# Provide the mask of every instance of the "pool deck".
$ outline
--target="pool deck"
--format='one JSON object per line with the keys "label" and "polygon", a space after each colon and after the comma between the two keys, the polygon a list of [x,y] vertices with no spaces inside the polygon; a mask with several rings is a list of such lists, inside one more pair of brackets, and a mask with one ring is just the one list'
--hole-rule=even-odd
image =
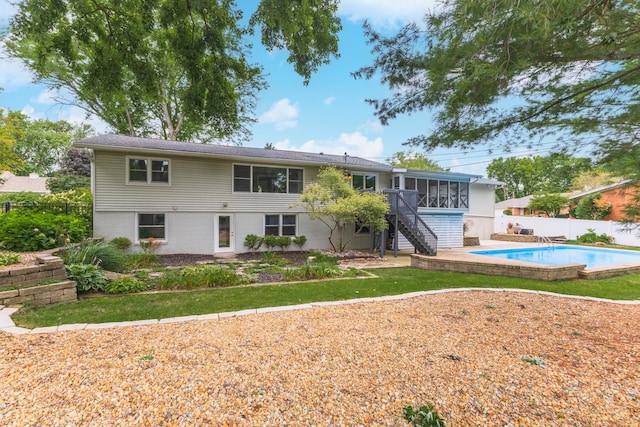
{"label": "pool deck", "polygon": [[438,249],[437,257],[418,254],[411,254],[411,265],[422,269],[431,270],[446,271],[526,278],[548,281],[571,279],[599,279],[623,275],[640,273],[640,263],[630,263],[592,268],[588,268],[583,264],[569,264],[558,266],[548,266],[535,263],[491,257],[469,253],[473,251],[484,250],[525,248],[540,247],[540,244],[532,243],[522,243],[492,240],[481,240],[479,246],[470,246],[462,248],[446,249]]}

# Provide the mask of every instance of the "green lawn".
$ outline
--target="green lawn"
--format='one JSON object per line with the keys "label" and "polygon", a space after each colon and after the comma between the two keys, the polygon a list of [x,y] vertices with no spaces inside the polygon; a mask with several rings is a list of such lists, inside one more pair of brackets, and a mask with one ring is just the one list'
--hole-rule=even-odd
{"label": "green lawn", "polygon": [[77,302],[37,307],[26,307],[11,316],[18,326],[30,328],[76,323],[96,323],[164,318],[191,315],[236,311],[244,309],[292,305],[304,303],[392,295],[418,291],[468,287],[493,288],[516,288],[547,291],[566,294],[596,297],[619,300],[640,300],[640,275],[632,275],[592,281],[578,280],[548,282],[526,279],[457,273],[427,271],[410,267],[367,270],[379,278],[333,280],[284,284],[211,289],[183,292],[105,296],[87,298]]}

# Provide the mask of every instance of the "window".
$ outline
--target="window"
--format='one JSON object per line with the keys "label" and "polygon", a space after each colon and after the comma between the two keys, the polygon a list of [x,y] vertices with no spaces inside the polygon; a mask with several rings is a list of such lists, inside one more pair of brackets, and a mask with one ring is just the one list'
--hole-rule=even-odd
{"label": "window", "polygon": [[233,170],[233,188],[235,192],[277,193],[303,193],[304,177],[303,169],[278,167],[273,167],[242,165],[234,165]]}
{"label": "window", "polygon": [[353,188],[359,190],[376,190],[376,175],[367,175],[355,173],[351,175],[352,185]]}
{"label": "window", "polygon": [[441,208],[461,208],[468,209],[469,205],[469,183],[456,181],[426,179],[420,178],[405,178],[405,190],[418,190],[418,207]]}
{"label": "window", "polygon": [[166,159],[136,158],[129,157],[127,162],[128,174],[128,183],[144,183],[148,184],[153,183],[166,184],[170,184],[170,161]]}
{"label": "window", "polygon": [[265,215],[265,222],[264,235],[295,236],[297,231],[297,219],[296,215],[274,214]]}
{"label": "window", "polygon": [[151,237],[160,240],[166,240],[166,235],[165,214],[149,213],[138,214],[138,240],[146,239]]}
{"label": "window", "polygon": [[251,167],[243,165],[234,165],[234,191],[243,192],[251,192]]}

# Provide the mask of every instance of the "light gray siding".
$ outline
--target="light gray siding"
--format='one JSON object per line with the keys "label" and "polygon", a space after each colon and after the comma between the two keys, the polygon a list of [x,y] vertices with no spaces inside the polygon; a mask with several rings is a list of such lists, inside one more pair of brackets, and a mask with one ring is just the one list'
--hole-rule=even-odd
{"label": "light gray siding", "polygon": [[[242,193],[232,193],[232,162],[217,159],[179,156],[166,156],[170,161],[171,184],[126,184],[126,168],[127,156],[121,153],[100,152],[95,152],[95,208],[97,212],[104,211],[167,211],[182,212],[205,211],[254,212],[258,206],[261,211],[284,211],[303,212],[302,208],[294,206],[298,199],[298,194]],[[305,168],[305,185],[308,176],[316,177],[318,168]]]}
{"label": "light gray siding", "polygon": [[[456,248],[463,247],[463,217],[461,213],[459,214],[441,215],[419,214],[424,222],[434,231],[438,238],[438,249],[443,248]],[[398,245],[399,249],[413,249],[412,244],[400,233],[398,241]]]}

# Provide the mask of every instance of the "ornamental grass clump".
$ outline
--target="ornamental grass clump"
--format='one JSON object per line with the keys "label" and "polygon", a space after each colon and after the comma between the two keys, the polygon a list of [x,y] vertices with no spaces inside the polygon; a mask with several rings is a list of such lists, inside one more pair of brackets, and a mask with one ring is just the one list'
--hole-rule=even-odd
{"label": "ornamental grass clump", "polygon": [[166,271],[163,276],[152,281],[151,284],[163,289],[191,289],[209,287],[225,287],[245,284],[247,279],[240,275],[234,270],[227,267],[223,267],[206,265],[198,265],[184,268]]}
{"label": "ornamental grass clump", "polygon": [[128,267],[126,254],[114,245],[103,241],[89,240],[79,245],[71,246],[67,246],[61,255],[66,264],[92,264],[98,266],[104,270],[116,272],[124,272]]}

